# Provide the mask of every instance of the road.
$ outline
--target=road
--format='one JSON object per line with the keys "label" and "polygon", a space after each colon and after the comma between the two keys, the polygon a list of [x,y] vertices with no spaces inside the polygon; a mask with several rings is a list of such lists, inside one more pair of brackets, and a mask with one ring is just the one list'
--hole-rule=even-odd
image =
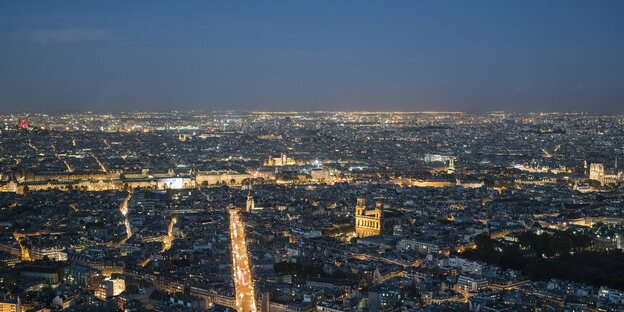
{"label": "road", "polygon": [[131,227],[128,216],[128,207],[130,200],[132,196],[132,192],[129,192],[126,198],[121,202],[119,206],[119,210],[122,215],[124,218],[124,223],[126,230],[126,237],[120,240],[114,244],[115,249],[116,248],[121,248],[119,247],[128,240],[133,235]]}
{"label": "road", "polygon": [[229,209],[230,223],[230,229],[232,256],[232,268],[236,294],[236,303],[237,311],[242,312],[257,311],[253,278],[251,273],[250,266],[246,244],[244,222],[239,209]]}
{"label": "road", "polygon": [[172,216],[170,222],[168,226],[167,233],[163,238],[163,244],[162,251],[160,252],[165,252],[169,250],[172,246],[173,240],[174,240],[173,233],[173,228],[177,221],[177,217],[176,216]]}

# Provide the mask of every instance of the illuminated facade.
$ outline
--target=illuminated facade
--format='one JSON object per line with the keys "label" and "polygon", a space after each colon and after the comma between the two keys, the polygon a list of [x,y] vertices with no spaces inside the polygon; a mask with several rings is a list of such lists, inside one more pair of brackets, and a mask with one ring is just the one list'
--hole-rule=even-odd
{"label": "illuminated facade", "polygon": [[227,170],[222,170],[220,171],[201,171],[196,174],[195,179],[197,185],[207,184],[208,185],[226,184],[231,185],[243,185],[244,181],[253,177],[249,174],[245,173],[239,173],[235,171]]}
{"label": "illuminated facade", "polygon": [[54,172],[36,173],[28,171],[24,173],[24,175],[18,178],[18,182],[25,183],[35,183],[58,182],[90,181],[107,181],[120,179],[120,174],[113,172]]}
{"label": "illuminated facade", "polygon": [[15,300],[4,300],[0,301],[0,312],[21,312],[23,311],[23,307],[19,297]]}
{"label": "illuminated facade", "polygon": [[112,297],[118,296],[120,294],[125,290],[125,280],[121,279],[106,279],[101,282],[95,294],[98,298],[102,300],[106,300]]}
{"label": "illuminated facade", "polygon": [[14,192],[23,194],[26,186],[29,191],[52,190],[81,190],[88,191],[121,190],[138,188],[155,189],[189,189],[198,186],[210,186],[222,184],[233,185],[241,185],[253,177],[249,174],[229,170],[215,171],[200,171],[195,174],[189,173],[178,175],[171,169],[165,172],[150,172],[147,168],[138,173],[100,172],[52,172],[42,173],[26,172],[15,180],[0,186],[0,192]]}
{"label": "illuminated facade", "polygon": [[[603,164],[601,163],[591,163],[589,173],[589,179],[600,182],[601,185],[610,184],[616,184],[620,182],[624,181],[624,173],[620,172],[616,170],[607,172]],[[617,159],[616,161],[616,169],[617,167]]]}
{"label": "illuminated facade", "polygon": [[453,156],[440,154],[426,153],[423,158],[423,159],[425,163],[440,162],[446,162],[446,163],[450,162],[450,160],[456,158]]}
{"label": "illuminated facade", "polygon": [[450,157],[448,161],[448,166],[447,170],[450,174],[451,173],[455,172],[455,157]]}
{"label": "illuminated facade", "polygon": [[365,198],[358,198],[355,210],[356,226],[355,224],[356,233],[357,237],[365,237],[377,235],[381,233],[382,220],[383,212],[382,208],[381,203],[377,203],[375,209],[367,210],[365,204]]}
{"label": "illuminated facade", "polygon": [[602,185],[604,182],[604,165],[600,163],[591,163],[590,165],[589,178],[591,180],[599,181]]}
{"label": "illuminated facade", "polygon": [[296,161],[292,158],[287,156],[286,154],[283,154],[279,157],[277,157],[269,156],[269,159],[265,162],[265,166],[272,166],[270,167],[278,166],[282,166],[295,165]]}

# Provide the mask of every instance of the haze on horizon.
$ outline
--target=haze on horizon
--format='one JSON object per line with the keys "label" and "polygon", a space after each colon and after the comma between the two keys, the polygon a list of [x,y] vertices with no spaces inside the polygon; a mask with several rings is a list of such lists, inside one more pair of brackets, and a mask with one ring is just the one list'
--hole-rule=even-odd
{"label": "haze on horizon", "polygon": [[138,1],[56,1],[40,2],[0,1],[0,113],[23,112],[193,110],[309,111],[315,110],[420,111],[581,111],[593,113],[624,113],[624,2],[615,0],[591,1],[321,1],[247,1],[196,1],[174,2]]}

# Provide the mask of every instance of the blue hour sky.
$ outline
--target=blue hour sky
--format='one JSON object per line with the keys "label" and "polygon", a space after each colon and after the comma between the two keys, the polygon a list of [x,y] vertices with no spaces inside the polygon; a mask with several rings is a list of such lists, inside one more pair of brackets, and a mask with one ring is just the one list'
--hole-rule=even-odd
{"label": "blue hour sky", "polygon": [[459,111],[476,112],[497,110],[516,111],[585,111],[595,113],[618,113],[624,111],[624,1],[555,1],[330,1],[0,1],[0,112],[25,112],[183,110],[199,109],[214,110],[246,109],[259,110],[341,110]]}

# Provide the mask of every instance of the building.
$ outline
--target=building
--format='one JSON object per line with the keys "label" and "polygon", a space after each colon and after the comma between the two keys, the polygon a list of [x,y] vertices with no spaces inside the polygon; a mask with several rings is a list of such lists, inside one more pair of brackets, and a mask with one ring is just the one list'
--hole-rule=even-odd
{"label": "building", "polygon": [[437,243],[432,241],[419,240],[413,239],[401,239],[396,246],[397,250],[414,250],[424,254],[441,254],[445,252],[445,248]]}
{"label": "building", "polygon": [[450,163],[451,159],[453,159],[454,161],[455,156],[440,154],[426,153],[423,158],[424,162],[426,163],[439,162]]}
{"label": "building", "polygon": [[375,209],[367,210],[364,198],[358,198],[357,203],[355,209],[355,218],[356,222],[355,226],[356,232],[357,237],[365,237],[377,235],[381,234],[381,222],[383,215],[383,211],[381,203],[377,203]]}
{"label": "building", "polygon": [[367,209],[366,207],[364,198],[358,198],[355,210],[355,228],[357,237],[365,237],[377,235],[384,233],[388,234],[392,232],[394,226],[402,224],[406,221],[405,220],[402,213],[391,209],[385,210],[381,202],[377,202],[374,209]]}
{"label": "building", "polygon": [[282,156],[278,157],[269,156],[268,160],[265,162],[265,166],[275,167],[276,166],[285,166],[294,165],[297,163],[296,162],[293,158],[289,157],[285,154],[281,154],[281,155]]}
{"label": "building", "polygon": [[253,177],[249,174],[245,173],[241,173],[231,170],[220,170],[214,171],[201,171],[196,173],[195,180],[196,185],[203,185],[208,186],[220,184],[237,185],[243,185],[245,181]]}
{"label": "building", "polygon": [[457,268],[461,268],[463,273],[468,273],[478,275],[482,274],[484,265],[480,263],[475,261],[471,261],[463,258],[455,257],[449,257],[448,260],[448,266]]}
{"label": "building", "polygon": [[604,165],[600,163],[591,163],[590,165],[589,178],[591,180],[599,181],[602,185],[604,182]]}
{"label": "building", "polygon": [[331,176],[330,171],[329,169],[323,168],[316,168],[310,171],[310,173],[312,179],[320,181],[325,180],[329,180]]}
{"label": "building", "polygon": [[122,293],[125,289],[125,280],[121,279],[106,279],[100,283],[99,287],[96,292],[95,296],[102,300],[106,300],[116,296]]}
{"label": "building", "polygon": [[481,276],[474,275],[468,274],[463,274],[458,277],[457,285],[457,290],[461,292],[478,292],[483,290],[487,288],[488,282],[486,278]]}
{"label": "building", "polygon": [[99,275],[96,270],[86,266],[76,264],[72,264],[63,268],[63,281],[70,285],[75,285],[84,286],[88,285],[91,280],[96,279]]}
{"label": "building", "polygon": [[30,265],[21,269],[20,276],[25,279],[34,280],[41,280],[50,285],[56,285],[60,282],[58,269],[57,268],[38,265]]}
{"label": "building", "polygon": [[21,302],[19,298],[15,299],[17,300],[0,300],[0,312],[22,312],[22,306]]}
{"label": "building", "polygon": [[448,161],[448,165],[447,169],[448,173],[452,173],[455,172],[455,157],[450,157]]}
{"label": "building", "polygon": [[616,184],[624,181],[624,174],[617,171],[617,160],[616,163],[616,170],[610,171],[605,170],[605,166],[601,163],[590,163],[589,179],[591,180],[598,181],[601,185],[612,184]]}
{"label": "building", "polygon": [[392,289],[388,289],[376,287],[373,289],[368,291],[368,307],[369,311],[394,311],[399,303],[401,299],[401,295],[399,291]]}

